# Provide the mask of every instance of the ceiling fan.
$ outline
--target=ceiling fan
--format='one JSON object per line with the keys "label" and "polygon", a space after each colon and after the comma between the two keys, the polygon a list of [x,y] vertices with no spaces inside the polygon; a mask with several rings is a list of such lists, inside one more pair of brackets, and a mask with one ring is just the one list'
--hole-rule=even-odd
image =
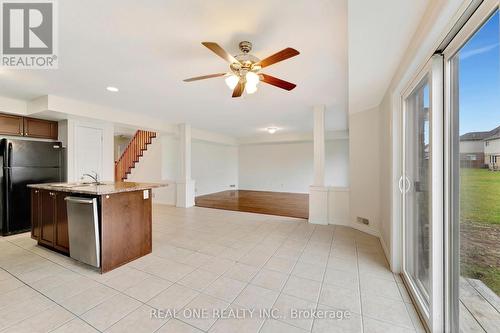
{"label": "ceiling fan", "polygon": [[216,54],[230,63],[230,72],[213,74],[185,79],[184,82],[188,82],[219,77],[226,77],[225,82],[233,92],[232,97],[240,97],[245,90],[248,94],[252,94],[257,90],[257,86],[260,81],[289,91],[295,88],[295,84],[274,77],[260,72],[260,70],[271,65],[298,55],[298,51],[292,48],[286,48],[262,60],[248,53],[252,50],[252,43],[247,41],[243,41],[239,43],[239,47],[242,53],[234,56],[231,55],[215,42],[202,42],[202,44]]}

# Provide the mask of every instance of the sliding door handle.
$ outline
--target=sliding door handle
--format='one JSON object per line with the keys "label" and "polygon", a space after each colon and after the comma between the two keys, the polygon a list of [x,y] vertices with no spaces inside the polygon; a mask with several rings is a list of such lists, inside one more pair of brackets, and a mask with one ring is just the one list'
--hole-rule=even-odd
{"label": "sliding door handle", "polygon": [[402,193],[404,193],[403,184],[403,176],[401,176],[398,182],[399,191]]}
{"label": "sliding door handle", "polygon": [[410,180],[406,175],[405,180],[405,193],[408,193],[410,191],[411,187],[411,182]]}

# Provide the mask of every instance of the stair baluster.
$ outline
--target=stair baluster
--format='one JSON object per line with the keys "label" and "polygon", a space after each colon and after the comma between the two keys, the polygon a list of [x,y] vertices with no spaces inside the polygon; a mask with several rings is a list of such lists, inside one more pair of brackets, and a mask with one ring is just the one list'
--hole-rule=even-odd
{"label": "stair baluster", "polygon": [[143,154],[147,149],[148,145],[152,143],[152,139],[156,137],[156,133],[149,131],[138,130],[127,146],[127,147],[120,157],[115,163],[115,181],[120,182],[126,180],[128,176],[132,170],[139,161]]}

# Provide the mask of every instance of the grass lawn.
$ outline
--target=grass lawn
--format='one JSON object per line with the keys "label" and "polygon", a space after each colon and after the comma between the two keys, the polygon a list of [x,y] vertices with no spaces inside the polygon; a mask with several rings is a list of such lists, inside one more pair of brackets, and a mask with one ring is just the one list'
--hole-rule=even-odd
{"label": "grass lawn", "polygon": [[460,189],[461,220],[466,222],[492,224],[500,224],[500,172],[495,172],[484,169],[467,169],[465,168],[461,170],[461,191]]}
{"label": "grass lawn", "polygon": [[464,169],[461,172],[460,205],[461,220],[460,247],[461,275],[483,281],[491,290],[500,296],[500,188],[500,172],[495,172],[484,169]]}
{"label": "grass lawn", "polygon": [[472,264],[462,264],[461,269],[461,275],[471,278],[480,280],[486,285],[494,292],[498,295],[500,295],[500,268],[487,268],[480,266]]}

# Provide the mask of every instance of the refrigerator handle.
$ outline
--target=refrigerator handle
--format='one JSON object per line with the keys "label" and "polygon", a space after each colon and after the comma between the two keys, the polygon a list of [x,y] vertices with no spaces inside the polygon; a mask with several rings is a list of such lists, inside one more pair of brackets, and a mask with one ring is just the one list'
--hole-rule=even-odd
{"label": "refrigerator handle", "polygon": [[11,193],[13,189],[12,186],[11,172],[12,172],[11,168],[4,168],[5,173],[4,178],[5,176],[5,181],[6,189],[7,193]]}
{"label": "refrigerator handle", "polygon": [[10,167],[11,167],[12,159],[12,142],[8,142],[7,153],[7,165],[5,166]]}

